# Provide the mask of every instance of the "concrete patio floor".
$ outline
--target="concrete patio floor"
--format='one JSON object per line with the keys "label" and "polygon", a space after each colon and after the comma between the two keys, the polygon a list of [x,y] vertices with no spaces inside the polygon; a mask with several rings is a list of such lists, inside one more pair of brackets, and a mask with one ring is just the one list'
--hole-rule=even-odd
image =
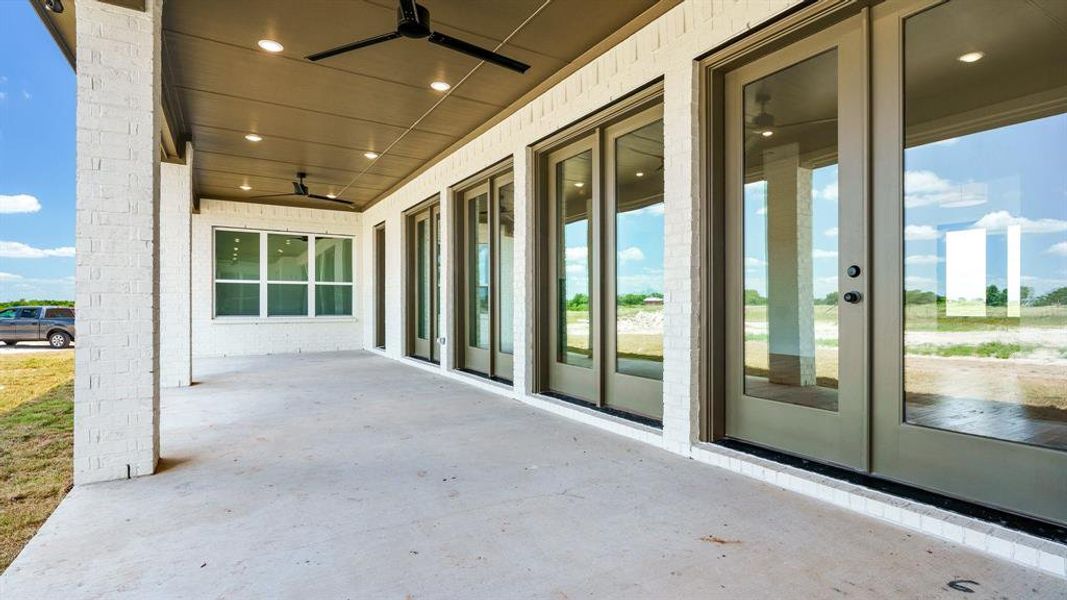
{"label": "concrete patio floor", "polygon": [[[868,518],[568,420],[367,352],[198,360],[197,385],[163,394],[163,470],[156,476],[75,488],[0,581],[0,599],[48,598],[608,598],[1063,598],[1067,584],[1062,580]],[[946,585],[957,578],[977,581],[976,594],[965,594]]]}

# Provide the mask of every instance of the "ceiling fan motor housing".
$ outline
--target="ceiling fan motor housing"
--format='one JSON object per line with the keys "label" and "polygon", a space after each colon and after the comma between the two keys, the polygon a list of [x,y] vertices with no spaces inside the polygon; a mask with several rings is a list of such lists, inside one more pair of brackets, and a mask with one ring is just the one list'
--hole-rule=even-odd
{"label": "ceiling fan motor housing", "polygon": [[418,4],[414,4],[415,8],[415,15],[412,15],[405,11],[403,3],[397,9],[397,32],[406,37],[411,38],[427,38],[431,33],[430,22],[428,9]]}

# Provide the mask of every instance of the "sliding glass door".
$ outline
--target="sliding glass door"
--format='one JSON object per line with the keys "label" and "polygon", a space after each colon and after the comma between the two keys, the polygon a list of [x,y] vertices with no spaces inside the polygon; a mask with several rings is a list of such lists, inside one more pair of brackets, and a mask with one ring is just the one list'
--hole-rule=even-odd
{"label": "sliding glass door", "polygon": [[374,249],[374,307],[375,323],[374,344],[376,348],[384,349],[386,345],[385,324],[386,313],[385,306],[385,291],[386,263],[385,258],[386,248],[385,223],[375,226],[373,233]]}
{"label": "sliding glass door", "polygon": [[511,381],[513,374],[514,307],[513,296],[514,274],[514,182],[510,172],[488,177],[457,195],[458,213],[460,217],[461,244],[459,270],[461,314],[456,318],[462,344],[458,364],[465,370],[503,381]]}
{"label": "sliding glass door", "polygon": [[548,322],[544,357],[547,391],[657,422],[662,416],[664,214],[663,207],[663,139],[662,106],[655,106],[591,130],[590,134],[548,153],[545,163],[548,197],[544,221],[548,226],[545,265],[550,284],[545,286]]}
{"label": "sliding glass door", "polygon": [[439,309],[440,287],[440,258],[439,225],[440,217],[438,205],[434,204],[409,216],[409,232],[411,237],[409,247],[409,308],[411,317],[409,327],[409,354],[433,362],[440,362],[438,336],[440,324]]}

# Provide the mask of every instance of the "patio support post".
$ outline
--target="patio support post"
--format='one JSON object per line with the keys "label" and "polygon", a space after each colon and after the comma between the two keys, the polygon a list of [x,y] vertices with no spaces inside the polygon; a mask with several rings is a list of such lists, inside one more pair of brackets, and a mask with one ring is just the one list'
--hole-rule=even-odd
{"label": "patio support post", "polygon": [[76,293],[77,319],[74,434],[74,480],[77,485],[154,473],[159,455],[159,203],[161,19],[162,0],[146,0],[144,12],[91,0],[78,0],[76,20],[77,124]]}
{"label": "patio support post", "polygon": [[517,398],[533,392],[536,379],[536,340],[537,308],[535,298],[538,289],[537,284],[536,244],[538,237],[535,233],[535,202],[536,194],[534,185],[535,153],[525,144],[515,149],[513,156],[514,206],[515,219],[513,300],[513,388]]}
{"label": "patio support post", "polygon": [[160,386],[165,387],[190,386],[192,377],[191,342],[191,224],[193,208],[193,184],[194,154],[192,145],[187,142],[184,154],[184,162],[165,162],[160,164],[160,338]]}

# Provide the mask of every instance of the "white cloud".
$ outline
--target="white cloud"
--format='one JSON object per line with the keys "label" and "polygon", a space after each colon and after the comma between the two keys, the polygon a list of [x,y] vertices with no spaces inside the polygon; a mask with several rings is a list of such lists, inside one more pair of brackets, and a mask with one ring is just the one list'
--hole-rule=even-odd
{"label": "white cloud", "polygon": [[36,197],[27,194],[5,195],[0,194],[0,214],[29,213],[37,212],[41,209],[41,205]]}
{"label": "white cloud", "polygon": [[568,247],[565,251],[566,262],[571,262],[584,261],[588,255],[588,248],[584,246],[579,247]]}
{"label": "white cloud", "polygon": [[909,286],[918,287],[931,286],[935,284],[935,280],[926,277],[912,276],[906,276],[905,279],[905,284]]}
{"label": "white cloud", "polygon": [[7,96],[6,92],[0,91],[0,101],[1,101],[5,100]]}
{"label": "white cloud", "polygon": [[932,264],[936,264],[940,262],[939,256],[934,255],[910,255],[905,258],[905,264],[919,265]]}
{"label": "white cloud", "polygon": [[927,225],[908,225],[905,227],[904,234],[905,240],[913,241],[922,240],[933,240],[939,238],[939,233],[934,227]]}
{"label": "white cloud", "polygon": [[567,275],[572,276],[584,275],[586,271],[585,270],[585,266],[582,264],[566,264],[566,271]]}
{"label": "white cloud", "polygon": [[755,214],[758,215],[766,215],[767,213],[767,206],[763,206],[756,210]]}
{"label": "white cloud", "polygon": [[767,261],[759,258],[753,257],[745,257],[744,261],[745,267],[762,267],[768,265]]}
{"label": "white cloud", "polygon": [[0,272],[0,282],[7,281],[11,281],[18,280],[22,279],[22,276],[15,274],[3,272]]}
{"label": "white cloud", "polygon": [[943,208],[955,208],[973,206],[983,204],[988,201],[988,186],[984,183],[971,182],[959,184],[943,178],[931,171],[922,170],[918,171],[906,171],[904,177],[905,207],[913,208],[930,205],[937,205]]}
{"label": "white cloud", "polygon": [[1045,252],[1051,254],[1061,256],[1067,256],[1067,241],[1054,244],[1048,248]]}
{"label": "white cloud", "polygon": [[73,257],[75,254],[75,247],[61,247],[48,249],[36,248],[20,242],[4,241],[0,241],[0,257],[7,258],[33,258],[56,257]]}
{"label": "white cloud", "polygon": [[632,246],[618,252],[618,261],[621,263],[641,261],[645,259],[645,255],[641,249],[635,246]]}
{"label": "white cloud", "polygon": [[838,237],[839,233],[839,227],[834,227],[828,229],[823,232],[826,237],[834,238]]}
{"label": "white cloud", "polygon": [[22,95],[25,100],[29,100],[33,97],[32,96],[28,91],[24,90],[22,90]]}
{"label": "white cloud", "polygon": [[1012,225],[1018,225],[1023,232],[1036,234],[1045,233],[1055,233],[1067,231],[1067,221],[1047,218],[1035,220],[1024,217],[1013,216],[1007,211],[996,211],[983,215],[973,226],[984,228],[988,230],[1003,230]]}
{"label": "white cloud", "polygon": [[838,254],[837,250],[828,250],[816,248],[812,252],[812,257],[816,259],[837,258]]}
{"label": "white cloud", "polygon": [[819,190],[817,190],[812,194],[817,198],[834,202],[838,201],[838,182],[835,181],[828,184]]}

